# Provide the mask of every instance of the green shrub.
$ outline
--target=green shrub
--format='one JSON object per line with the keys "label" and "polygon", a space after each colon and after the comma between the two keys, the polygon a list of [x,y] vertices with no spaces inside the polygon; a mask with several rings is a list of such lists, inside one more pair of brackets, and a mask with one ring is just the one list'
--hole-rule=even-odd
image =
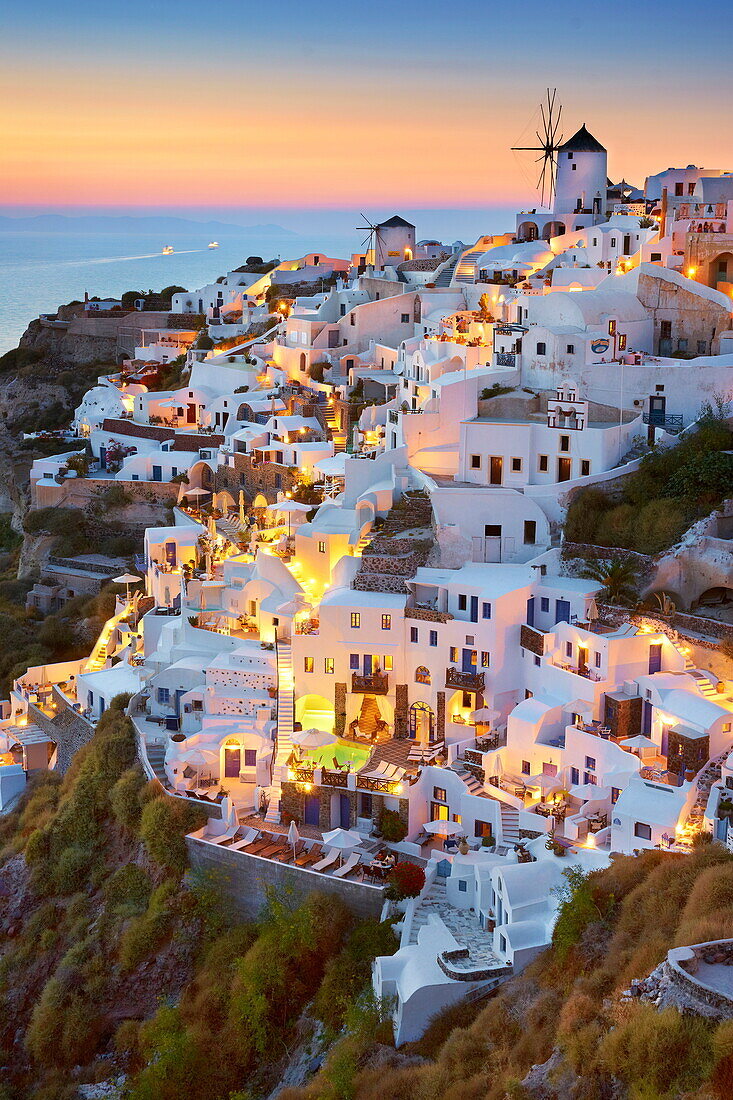
{"label": "green shrub", "polygon": [[63,895],[70,895],[81,889],[87,881],[92,855],[91,848],[80,845],[72,845],[63,849],[58,858],[53,878],[56,890]]}
{"label": "green shrub", "polygon": [[120,941],[118,955],[119,964],[122,971],[128,972],[134,969],[165,940],[172,930],[175,921],[178,884],[172,880],[167,880],[152,892],[147,907],[143,913],[133,919],[126,928]]}
{"label": "green shrub", "polygon": [[147,803],[142,810],[140,829],[140,834],[151,859],[161,867],[174,874],[181,877],[188,865],[185,841],[185,834],[203,826],[207,816],[199,809],[166,796],[162,796]]}
{"label": "green shrub", "polygon": [[141,794],[146,784],[146,780],[140,765],[136,764],[122,774],[110,791],[110,807],[117,823],[130,832],[135,834],[139,828],[142,813]]}
{"label": "green shrub", "polygon": [[407,834],[407,827],[400,817],[399,812],[395,810],[383,809],[380,814],[379,821],[379,830],[382,836],[385,840],[393,843],[397,843],[403,840]]}
{"label": "green shrub", "polygon": [[121,911],[126,914],[133,913],[141,913],[146,910],[152,889],[152,884],[149,876],[138,864],[131,863],[118,868],[106,882],[104,888],[105,899],[108,907],[114,911]]}
{"label": "green shrub", "polygon": [[392,955],[398,948],[399,942],[390,923],[367,920],[356,926],[342,951],[327,963],[323,979],[313,1003],[313,1014],[334,1031],[338,1031],[343,1025],[349,1005],[369,983],[372,963],[375,957]]}

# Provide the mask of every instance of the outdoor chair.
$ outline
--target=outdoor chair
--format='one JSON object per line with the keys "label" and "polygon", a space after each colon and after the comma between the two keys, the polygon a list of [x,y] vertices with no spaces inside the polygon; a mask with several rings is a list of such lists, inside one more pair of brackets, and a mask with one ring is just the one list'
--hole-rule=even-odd
{"label": "outdoor chair", "polygon": [[302,855],[296,857],[295,864],[300,867],[304,867],[311,863],[313,863],[322,858],[323,854],[322,846],[316,843]]}
{"label": "outdoor chair", "polygon": [[340,854],[338,849],[331,849],[326,856],[313,866],[313,871],[323,871],[329,869],[338,859]]}
{"label": "outdoor chair", "polygon": [[209,842],[221,845],[230,840],[233,839],[239,830],[239,824],[230,826],[223,834],[204,836],[204,839],[208,840]]}
{"label": "outdoor chair", "polygon": [[362,856],[358,853],[352,853],[344,864],[333,872],[333,877],[342,878],[346,878],[357,870]]}
{"label": "outdoor chair", "polygon": [[260,836],[259,831],[251,827],[242,838],[233,842],[230,846],[232,850],[242,850],[247,848],[253,844]]}
{"label": "outdoor chair", "polygon": [[298,840],[294,846],[288,843],[287,849],[280,854],[277,855],[278,860],[283,863],[290,863],[295,861],[298,856],[302,855],[305,849],[305,840]]}

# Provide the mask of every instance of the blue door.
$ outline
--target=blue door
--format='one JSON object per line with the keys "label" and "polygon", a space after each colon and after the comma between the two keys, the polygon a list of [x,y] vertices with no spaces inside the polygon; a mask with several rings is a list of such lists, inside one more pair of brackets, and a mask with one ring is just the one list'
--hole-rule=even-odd
{"label": "blue door", "polygon": [[100,462],[100,466],[103,470],[107,468],[107,450],[105,446],[100,446],[99,456]]}
{"label": "blue door", "polygon": [[649,658],[648,669],[649,675],[661,671],[661,663],[662,647],[661,643],[652,643],[649,648]]}
{"label": "blue door", "polygon": [[470,596],[470,622],[478,622],[478,596]]}
{"label": "blue door", "polygon": [[165,555],[167,564],[172,567],[175,567],[177,563],[177,545],[175,541],[170,541],[165,543]]}
{"label": "blue door", "polygon": [[175,694],[175,712],[176,716],[180,718],[181,712],[181,700],[186,691],[185,689],[176,689]]}
{"label": "blue door", "polygon": [[475,672],[476,666],[476,651],[464,648],[462,651],[462,671],[466,673],[471,673]]}
{"label": "blue door", "polygon": [[533,627],[535,619],[535,598],[533,596],[527,600],[526,619],[527,625]]}
{"label": "blue door", "polygon": [[566,600],[556,600],[555,611],[555,621],[556,623],[564,621],[570,623],[570,602]]}
{"label": "blue door", "polygon": [[305,797],[304,812],[304,818],[305,824],[319,827],[319,800],[318,796],[310,795]]}
{"label": "blue door", "polygon": [[373,671],[373,656],[368,654],[363,654],[363,676],[371,676]]}
{"label": "blue door", "polygon": [[351,821],[351,807],[348,795],[344,794],[340,794],[340,808],[339,823],[341,828],[345,829],[349,829]]}
{"label": "blue door", "polygon": [[646,736],[650,736],[652,727],[652,719],[653,709],[652,705],[649,701],[645,700],[643,702],[642,729],[642,733]]}
{"label": "blue door", "polygon": [[157,465],[152,465],[152,480],[155,482],[162,482],[162,470],[161,466]]}

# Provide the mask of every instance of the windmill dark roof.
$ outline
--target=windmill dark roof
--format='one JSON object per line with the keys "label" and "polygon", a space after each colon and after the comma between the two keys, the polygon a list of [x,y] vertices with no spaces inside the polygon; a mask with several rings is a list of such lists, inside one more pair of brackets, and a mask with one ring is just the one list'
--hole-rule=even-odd
{"label": "windmill dark roof", "polygon": [[379,224],[377,228],[414,228],[416,227],[396,214],[389,219]]}
{"label": "windmill dark roof", "polygon": [[567,141],[560,147],[559,151],[564,152],[606,152],[606,150],[586,128],[584,123],[579,130]]}

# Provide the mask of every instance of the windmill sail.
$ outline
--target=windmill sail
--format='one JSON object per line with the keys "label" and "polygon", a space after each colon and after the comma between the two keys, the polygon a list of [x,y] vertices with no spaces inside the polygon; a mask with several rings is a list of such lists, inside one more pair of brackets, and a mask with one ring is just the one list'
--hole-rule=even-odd
{"label": "windmill sail", "polygon": [[535,159],[540,166],[537,186],[542,206],[551,205],[555,191],[557,163],[557,153],[563,141],[563,135],[559,132],[562,110],[562,106],[556,102],[557,89],[546,90],[546,102],[540,103],[540,125],[536,132],[538,144],[534,146],[513,147],[513,151],[535,152],[539,154]]}

